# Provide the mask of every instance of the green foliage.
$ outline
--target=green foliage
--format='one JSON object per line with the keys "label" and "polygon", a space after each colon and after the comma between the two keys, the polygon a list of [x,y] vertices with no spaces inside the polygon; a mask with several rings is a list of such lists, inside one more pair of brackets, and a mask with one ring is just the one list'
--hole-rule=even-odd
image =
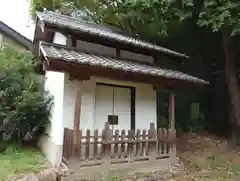
{"label": "green foliage", "polygon": [[52,10],[59,9],[61,6],[61,0],[31,0],[30,3],[31,3],[30,10],[30,15],[31,13],[32,17],[35,17],[36,13],[36,10],[40,10],[43,7],[47,8],[48,10]]}
{"label": "green foliage", "polygon": [[1,136],[9,137],[13,141],[19,140],[22,141],[26,139],[26,135],[32,135],[28,137],[33,136],[39,128],[44,128],[48,122],[49,113],[51,101],[48,97],[44,98],[43,84],[33,72],[33,64],[32,60],[33,58],[30,52],[23,51],[19,51],[9,46],[5,46],[0,48],[0,58],[1,62],[0,67],[1,74],[0,79],[0,126]]}
{"label": "green foliage", "polygon": [[201,26],[208,26],[212,27],[213,31],[219,31],[221,28],[226,27],[231,27],[232,29],[232,33],[233,35],[239,32],[240,30],[240,2],[235,0],[230,0],[232,1],[226,0],[209,0],[204,2],[204,6],[203,10],[200,14],[198,24]]}

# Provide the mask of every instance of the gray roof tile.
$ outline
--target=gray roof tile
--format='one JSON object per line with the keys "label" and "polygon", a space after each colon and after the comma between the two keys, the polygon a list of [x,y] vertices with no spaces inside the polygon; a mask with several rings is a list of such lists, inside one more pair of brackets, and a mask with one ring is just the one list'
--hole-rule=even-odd
{"label": "gray roof tile", "polygon": [[157,45],[134,38],[121,34],[120,33],[110,29],[104,27],[100,27],[99,25],[83,22],[75,18],[69,16],[61,15],[61,14],[49,11],[45,11],[47,12],[37,12],[37,17],[42,21],[46,23],[56,25],[56,26],[68,28],[79,32],[100,37],[103,39],[106,39],[129,45],[136,47],[157,51],[157,52],[166,54],[181,58],[189,58],[189,57],[185,55]]}
{"label": "gray roof tile", "polygon": [[127,72],[133,72],[142,73],[142,74],[155,76],[164,77],[172,79],[184,80],[196,83],[204,84],[208,84],[209,83],[203,80],[181,72],[157,67],[158,66],[144,64],[136,61],[119,59],[114,58],[105,56],[92,54],[73,50],[66,49],[59,45],[55,45],[44,42],[41,42],[40,48],[45,58],[59,59],[64,61],[71,62],[76,62],[80,64],[83,64],[96,67],[108,68],[116,70],[119,70]]}

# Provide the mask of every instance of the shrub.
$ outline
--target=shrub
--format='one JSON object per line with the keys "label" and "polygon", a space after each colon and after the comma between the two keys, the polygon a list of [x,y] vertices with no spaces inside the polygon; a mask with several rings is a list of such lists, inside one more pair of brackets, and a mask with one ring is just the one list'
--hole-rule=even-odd
{"label": "shrub", "polygon": [[4,46],[0,48],[0,117],[0,138],[6,140],[21,143],[32,140],[32,142],[36,143],[38,138],[43,131],[47,124],[50,112],[51,100],[44,91],[43,87],[43,83],[33,71],[34,64],[33,63],[33,56],[30,52],[24,51],[20,51],[12,47],[8,46]]}

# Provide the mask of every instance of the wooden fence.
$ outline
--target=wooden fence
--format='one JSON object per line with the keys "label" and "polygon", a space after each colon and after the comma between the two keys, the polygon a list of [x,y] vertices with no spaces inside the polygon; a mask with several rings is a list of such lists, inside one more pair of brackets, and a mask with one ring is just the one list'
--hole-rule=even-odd
{"label": "wooden fence", "polygon": [[155,129],[154,127],[154,123],[150,124],[150,130],[139,130],[139,129],[135,131],[131,130],[125,131],[127,130],[115,130],[114,132],[109,128],[109,124],[107,122],[104,128],[100,134],[96,129],[92,135],[90,130],[87,130],[84,137],[81,129],[78,133],[77,145],[74,145],[74,133],[72,129],[65,128],[64,133],[63,156],[63,160],[66,164],[70,159],[79,162],[80,166],[84,166],[99,165],[105,163],[111,164],[124,163],[129,163],[138,161],[142,161],[146,160],[151,161],[164,158],[169,158],[174,150],[174,144],[176,136],[175,130],[167,129],[163,128]]}

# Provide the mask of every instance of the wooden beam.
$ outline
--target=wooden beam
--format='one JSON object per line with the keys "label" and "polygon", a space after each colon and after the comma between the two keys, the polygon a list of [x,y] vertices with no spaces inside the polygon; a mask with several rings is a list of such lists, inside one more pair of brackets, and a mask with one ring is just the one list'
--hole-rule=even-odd
{"label": "wooden beam", "polygon": [[52,59],[48,59],[50,63],[48,69],[50,69],[54,71],[64,72],[68,72],[74,74],[76,77],[77,75],[94,76],[107,77],[112,79],[124,81],[132,81],[142,83],[146,83],[154,85],[157,87],[161,87],[171,89],[184,89],[188,90],[191,88],[200,88],[205,86],[202,84],[191,82],[185,80],[171,79],[169,78],[150,75],[147,75],[139,73],[129,72],[125,72],[121,70],[116,70],[109,68],[94,67],[94,66],[80,64],[76,62],[76,63],[72,62],[68,62],[61,60]]}
{"label": "wooden beam", "polygon": [[81,91],[79,86],[76,90],[75,105],[74,119],[73,132],[73,150],[72,148],[73,154],[71,155],[75,156],[76,152],[79,147],[79,145],[80,143],[78,139],[79,135],[80,123],[81,107]]}
{"label": "wooden beam", "polygon": [[175,129],[175,96],[173,92],[170,93],[169,102],[169,128],[171,129]]}

